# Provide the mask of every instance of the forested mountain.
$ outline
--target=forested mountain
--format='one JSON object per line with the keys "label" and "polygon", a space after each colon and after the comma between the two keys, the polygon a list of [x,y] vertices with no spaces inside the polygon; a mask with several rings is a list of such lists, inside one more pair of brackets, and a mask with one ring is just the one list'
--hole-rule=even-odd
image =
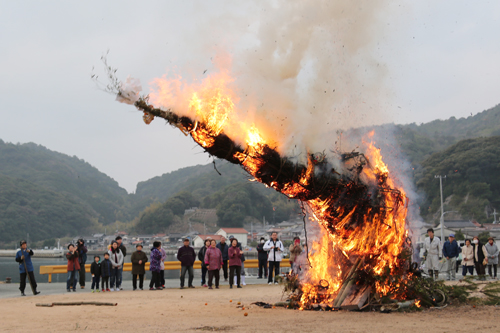
{"label": "forested mountain", "polygon": [[435,120],[431,122],[419,125],[415,124],[403,125],[397,125],[395,131],[395,135],[399,142],[404,153],[408,156],[409,160],[417,166],[432,154],[441,151],[462,140],[481,137],[500,136],[500,104],[490,109],[469,117],[457,119],[453,117],[446,120]]}
{"label": "forested mountain", "polygon": [[443,181],[443,198],[449,198],[445,205],[445,210],[458,211],[463,218],[474,219],[481,223],[490,222],[489,217],[495,207],[500,207],[500,136],[463,140],[443,151],[435,153],[422,162],[422,169],[415,176],[416,183],[424,199],[422,203],[421,214],[429,220],[435,212],[439,210],[440,204],[439,180],[435,178],[435,175],[447,176]]}
{"label": "forested mountain", "polygon": [[[31,143],[25,144],[6,143],[0,140],[0,245],[24,237],[27,231],[33,240],[85,233],[118,221],[132,232],[161,232],[176,223],[182,223],[184,209],[194,206],[216,209],[220,225],[240,226],[244,219],[249,217],[279,222],[297,214],[299,210],[297,203],[258,183],[247,181],[249,177],[240,167],[216,159],[216,171],[213,164],[201,165],[184,168],[139,183],[135,194],[128,194],[118,183],[83,160],[52,151],[42,146]],[[443,188],[446,199],[445,210],[459,210],[463,218],[473,218],[481,222],[488,221],[492,209],[500,210],[499,176],[500,160],[500,104],[491,109],[466,118],[439,120],[424,124],[396,125],[390,124],[376,127],[376,131],[389,131],[395,135],[397,143],[414,168],[415,181],[421,196],[421,213],[427,222],[437,221],[439,206],[439,181],[433,178],[435,174],[447,175]]]}
{"label": "forested mountain", "polygon": [[85,230],[90,226],[92,217],[95,213],[86,206],[78,203],[67,196],[45,188],[25,180],[12,178],[0,174],[0,242],[3,243],[26,238],[28,233],[31,239],[37,240],[61,237],[71,234],[76,230]]}
{"label": "forested mountain", "polygon": [[83,160],[52,151],[42,146],[31,143],[21,144],[4,143],[0,139],[0,175],[4,175],[12,178],[25,180],[48,190],[65,195],[80,205],[87,211],[91,212],[101,223],[106,224],[112,223],[117,219],[116,212],[126,205],[127,193],[123,188],[119,187],[118,183]]}

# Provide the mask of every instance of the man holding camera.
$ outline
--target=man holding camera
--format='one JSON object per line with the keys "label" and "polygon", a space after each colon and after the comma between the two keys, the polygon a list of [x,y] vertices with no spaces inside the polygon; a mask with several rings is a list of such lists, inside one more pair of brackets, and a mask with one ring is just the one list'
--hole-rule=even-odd
{"label": "man holding camera", "polygon": [[266,242],[263,248],[265,251],[269,251],[268,255],[269,271],[268,280],[268,284],[272,284],[273,278],[273,267],[274,269],[274,283],[278,285],[277,278],[279,276],[280,268],[280,263],[282,259],[282,254],[284,250],[284,247],[282,243],[277,237],[277,232],[272,232],[271,239]]}

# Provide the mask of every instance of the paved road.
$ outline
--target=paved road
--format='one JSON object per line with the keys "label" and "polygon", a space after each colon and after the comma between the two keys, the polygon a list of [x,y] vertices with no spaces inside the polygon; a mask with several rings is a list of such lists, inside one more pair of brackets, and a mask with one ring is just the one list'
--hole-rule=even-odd
{"label": "paved road", "polygon": [[[39,295],[53,295],[67,293],[66,287],[66,283],[38,283],[38,290],[42,293]],[[19,283],[14,283],[8,284],[4,283],[0,283],[0,299],[16,297],[20,297]],[[246,284],[266,284],[268,279],[258,279],[255,277],[246,277]],[[166,282],[166,288],[179,288],[179,279],[168,279]],[[90,293],[91,282],[87,281],[85,289],[81,289],[77,284],[77,291],[70,293],[75,294],[82,293]],[[124,290],[132,290],[132,281],[124,281],[123,286]],[[24,293],[29,297],[34,297],[28,284]],[[195,279],[194,285],[199,289],[199,279]],[[149,286],[149,280],[144,282],[145,291]],[[221,285],[228,285],[228,282],[221,281]],[[187,284],[187,277],[186,282]]]}

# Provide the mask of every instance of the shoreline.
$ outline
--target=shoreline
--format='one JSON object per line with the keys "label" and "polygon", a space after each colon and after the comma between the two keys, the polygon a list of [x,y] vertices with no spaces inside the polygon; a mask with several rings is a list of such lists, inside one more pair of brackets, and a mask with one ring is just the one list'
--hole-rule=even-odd
{"label": "shoreline", "polygon": [[[280,308],[263,309],[251,303],[258,302],[275,303],[282,299],[283,291],[281,286],[273,285],[250,285],[240,289],[229,289],[226,284],[219,289],[210,290],[206,288],[186,289],[169,289],[161,291],[125,291],[94,294],[89,292],[81,292],[52,295],[41,294],[37,296],[0,299],[0,311],[2,315],[2,324],[0,331],[65,332],[71,330],[84,330],[94,332],[126,332],[149,331],[155,332],[176,331],[194,332],[205,331],[252,332],[264,330],[275,332],[306,332],[310,331],[327,332],[420,332],[424,331],[435,332],[469,332],[473,331],[490,332],[497,332],[497,317],[500,313],[500,307],[490,306],[458,306],[407,313],[403,312],[395,312],[388,314],[376,312],[322,311],[303,311]],[[69,306],[37,307],[36,303],[71,302],[95,302],[93,301],[117,303],[117,306]],[[26,313],[26,318],[19,314]]]}

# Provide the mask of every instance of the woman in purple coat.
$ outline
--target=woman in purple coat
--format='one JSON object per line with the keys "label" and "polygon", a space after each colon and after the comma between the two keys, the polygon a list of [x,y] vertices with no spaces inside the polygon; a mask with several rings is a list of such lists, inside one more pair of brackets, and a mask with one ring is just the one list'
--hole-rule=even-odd
{"label": "woman in purple coat", "polygon": [[150,270],[152,273],[152,277],[150,283],[150,290],[155,290],[154,285],[156,288],[156,290],[162,290],[160,283],[160,278],[161,264],[162,254],[159,249],[161,244],[160,242],[156,241],[153,243],[153,247],[150,254]]}
{"label": "woman in purple coat", "polygon": [[215,285],[216,289],[219,289],[220,271],[223,264],[221,251],[216,247],[216,241],[211,239],[211,246],[206,250],[205,257],[204,261],[208,270],[209,284],[208,282],[209,289],[213,289],[212,286],[213,277],[215,276]]}

